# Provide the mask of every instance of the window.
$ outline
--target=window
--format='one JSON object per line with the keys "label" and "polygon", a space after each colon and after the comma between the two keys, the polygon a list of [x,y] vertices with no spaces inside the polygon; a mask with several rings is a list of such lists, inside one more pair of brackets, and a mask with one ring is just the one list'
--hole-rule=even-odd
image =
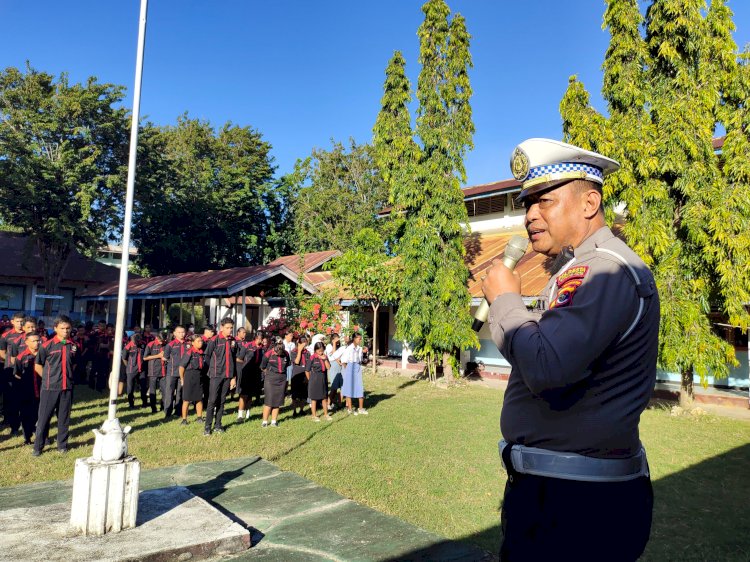
{"label": "window", "polygon": [[0,285],[0,309],[17,310],[24,310],[25,292],[24,286],[16,285]]}
{"label": "window", "polygon": [[[59,296],[63,298],[52,299],[52,313],[62,313],[66,314],[73,311],[74,289],[67,289],[61,288],[59,291]],[[34,309],[38,311],[44,310],[44,302],[46,299],[37,296]],[[46,294],[42,287],[37,287],[37,293],[42,295]]]}

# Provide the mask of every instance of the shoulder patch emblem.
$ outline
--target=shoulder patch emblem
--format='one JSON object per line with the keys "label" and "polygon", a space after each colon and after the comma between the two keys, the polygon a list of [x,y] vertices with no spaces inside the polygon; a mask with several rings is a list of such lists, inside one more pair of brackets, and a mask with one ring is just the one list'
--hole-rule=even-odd
{"label": "shoulder patch emblem", "polygon": [[570,306],[573,301],[573,297],[575,292],[582,283],[590,267],[581,265],[572,267],[568,269],[558,276],[556,282],[559,290],[555,299],[550,305],[550,309]]}
{"label": "shoulder patch emblem", "polygon": [[569,268],[558,276],[556,282],[558,287],[561,287],[567,283],[572,280],[579,279],[581,280],[584,279],[588,272],[589,266],[580,265]]}

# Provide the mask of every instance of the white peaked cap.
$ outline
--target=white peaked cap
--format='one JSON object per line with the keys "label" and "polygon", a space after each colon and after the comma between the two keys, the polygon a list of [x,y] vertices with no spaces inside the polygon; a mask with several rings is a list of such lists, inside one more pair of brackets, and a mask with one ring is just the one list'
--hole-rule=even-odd
{"label": "white peaked cap", "polygon": [[517,199],[521,201],[527,196],[554,188],[573,180],[580,179],[602,184],[605,176],[620,169],[620,163],[597,153],[555,140],[542,138],[531,138],[520,143],[513,151],[510,162],[511,171],[516,179],[522,182],[523,189]]}

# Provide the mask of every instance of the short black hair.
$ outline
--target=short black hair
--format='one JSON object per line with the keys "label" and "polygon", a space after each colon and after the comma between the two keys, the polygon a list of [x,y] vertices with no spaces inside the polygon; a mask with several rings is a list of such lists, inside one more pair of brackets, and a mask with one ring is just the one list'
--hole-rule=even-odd
{"label": "short black hair", "polygon": [[234,321],[233,319],[229,317],[226,317],[222,319],[220,324],[221,324],[222,327],[228,324],[230,324],[234,325]]}
{"label": "short black hair", "polygon": [[25,317],[26,316],[24,312],[20,311],[15,313],[14,313],[12,317],[12,320],[21,319],[22,321]]}
{"label": "short black hair", "polygon": [[23,322],[24,324],[29,323],[31,323],[35,325],[37,324],[37,320],[34,317],[30,316],[25,316],[23,320]]}
{"label": "short black hair", "polygon": [[64,315],[59,315],[54,319],[53,326],[54,327],[56,328],[59,324],[63,323],[67,323],[72,326],[72,321],[68,316]]}

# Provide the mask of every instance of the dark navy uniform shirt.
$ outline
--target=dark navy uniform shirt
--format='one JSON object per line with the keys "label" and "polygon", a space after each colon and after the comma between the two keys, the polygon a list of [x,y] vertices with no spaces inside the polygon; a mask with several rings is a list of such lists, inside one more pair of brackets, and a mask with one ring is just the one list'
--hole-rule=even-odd
{"label": "dark navy uniform shirt", "polygon": [[123,349],[121,358],[127,362],[126,369],[126,374],[141,373],[144,371],[143,358],[143,345],[137,346],[132,342],[129,342]]}
{"label": "dark navy uniform shirt", "polygon": [[21,339],[22,341],[26,334],[22,331],[16,331],[13,329],[5,332],[0,338],[0,349],[6,352],[4,367],[8,369],[12,368],[12,358],[19,353],[13,355],[12,353],[15,347]]}
{"label": "dark navy uniform shirt", "polygon": [[272,350],[265,354],[264,354],[261,365],[261,369],[270,373],[286,375],[286,370],[290,363],[290,359],[287,353],[283,352],[281,356],[277,355]]}
{"label": "dark navy uniform shirt", "polygon": [[183,356],[178,366],[184,367],[186,371],[201,371],[204,366],[204,354],[203,350],[197,351],[192,345],[187,352]]}
{"label": "dark navy uniform shirt", "polygon": [[40,379],[36,373],[35,369],[36,361],[36,355],[30,352],[27,348],[18,355],[14,364],[14,376],[20,380],[20,386],[22,395],[29,396],[33,393],[34,398],[39,398],[40,384]]}
{"label": "dark navy uniform shirt", "polygon": [[548,302],[548,309],[540,313],[528,311],[519,294],[508,293],[498,296],[490,308],[489,323],[493,340],[512,367],[501,415],[501,431],[506,441],[550,450],[571,452],[599,458],[633,457],[640,449],[638,426],[640,415],[647,406],[655,384],[659,323],[659,301],[653,276],[641,259],[606,227],[602,227],[575,248],[573,257],[553,276],[542,295]]}

